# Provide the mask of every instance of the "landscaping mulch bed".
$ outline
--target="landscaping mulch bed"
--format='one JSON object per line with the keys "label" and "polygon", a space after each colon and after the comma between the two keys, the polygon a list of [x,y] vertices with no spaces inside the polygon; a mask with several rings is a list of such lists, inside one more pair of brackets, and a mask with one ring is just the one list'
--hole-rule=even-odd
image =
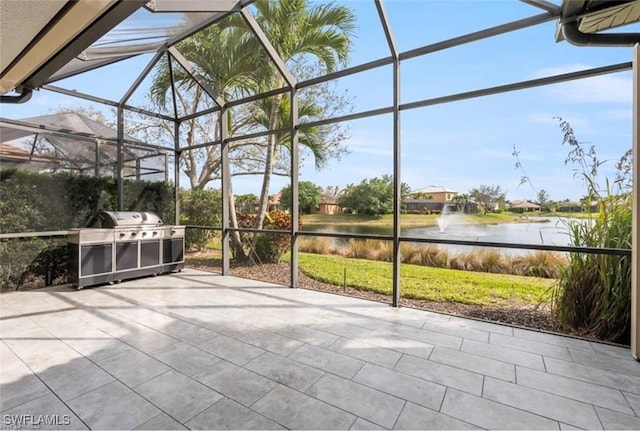
{"label": "landscaping mulch bed", "polygon": [[[546,307],[536,307],[526,304],[514,304],[506,307],[470,305],[461,303],[447,302],[439,302],[402,298],[400,303],[404,306],[455,315],[480,319],[489,321],[534,329],[569,334],[575,333],[568,329],[562,327],[552,316]],[[286,263],[254,265],[240,265],[232,262],[230,273],[235,276],[285,285],[290,285],[290,266]],[[380,302],[391,303],[391,296],[350,287],[340,287],[315,280],[300,272],[299,277],[299,287],[367,299]],[[203,265],[205,263],[199,263],[199,268],[220,271],[220,267]]]}

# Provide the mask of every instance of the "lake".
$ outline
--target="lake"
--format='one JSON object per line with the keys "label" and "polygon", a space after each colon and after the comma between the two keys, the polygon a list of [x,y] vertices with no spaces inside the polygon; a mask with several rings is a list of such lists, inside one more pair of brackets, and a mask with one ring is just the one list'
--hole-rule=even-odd
{"label": "lake", "polygon": [[[585,220],[553,217],[527,217],[526,221],[511,223],[489,224],[485,225],[464,223],[462,215],[446,215],[440,222],[440,226],[414,227],[406,227],[401,229],[401,236],[406,237],[495,242],[564,246],[569,245],[570,240],[567,227],[567,221],[583,221]],[[392,227],[382,226],[352,225],[308,224],[303,226],[303,230],[308,231],[332,233],[348,233],[361,234],[392,235]],[[470,246],[446,245],[438,245],[438,247],[446,248],[453,252],[465,252],[474,248]],[[510,254],[525,254],[530,251],[515,249],[506,249]],[[346,240],[336,239],[336,244],[345,244]]]}

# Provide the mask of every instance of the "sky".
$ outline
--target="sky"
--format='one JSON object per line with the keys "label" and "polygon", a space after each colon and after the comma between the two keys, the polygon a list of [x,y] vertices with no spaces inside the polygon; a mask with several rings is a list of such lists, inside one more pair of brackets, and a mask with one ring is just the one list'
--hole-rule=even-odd
{"label": "sky", "polygon": [[[613,179],[615,161],[632,145],[632,75],[629,71],[599,77],[405,111],[401,112],[401,180],[414,189],[437,184],[464,193],[481,185],[499,185],[507,194],[507,199],[535,199],[536,191],[545,189],[553,200],[578,199],[586,193],[581,177],[565,161],[568,148],[563,145],[557,117],[570,121],[578,139],[587,146],[594,145],[600,159],[609,161],[601,167],[600,184],[607,178]],[[579,47],[555,40],[556,23],[554,21],[405,61],[401,64],[401,103],[405,103],[546,76],[631,61],[632,48]],[[514,0],[387,0],[385,4],[393,35],[401,52],[543,12],[539,9]],[[321,171],[316,171],[312,160],[306,157],[300,172],[300,180],[310,181],[322,186],[345,186],[365,179],[393,173],[393,126],[391,114],[346,123],[348,154]],[[149,60],[151,56],[140,57],[56,84],[118,101]],[[336,90],[349,96],[355,112],[391,106],[392,102],[392,68],[387,66],[334,81]],[[358,21],[350,62],[352,66],[389,56],[389,52],[373,0],[339,0],[354,11]],[[19,105],[0,104],[0,116],[16,119],[42,115],[60,106],[88,105],[83,101],[39,90],[28,103]],[[239,177],[234,180],[234,193],[260,193],[260,177]],[[515,168],[514,145],[531,184],[520,185],[522,171]],[[275,193],[288,183],[287,178],[275,178],[270,193]],[[133,101],[142,101],[149,83],[147,79],[133,97]],[[131,26],[140,25],[140,20],[132,20]],[[188,185],[183,177],[180,184]]]}

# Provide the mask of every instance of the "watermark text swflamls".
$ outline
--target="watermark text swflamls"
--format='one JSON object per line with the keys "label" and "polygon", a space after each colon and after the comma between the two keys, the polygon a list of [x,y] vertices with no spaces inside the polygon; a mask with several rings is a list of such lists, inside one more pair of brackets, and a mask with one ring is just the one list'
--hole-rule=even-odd
{"label": "watermark text swflamls", "polygon": [[24,415],[14,415],[6,414],[2,416],[2,429],[9,429],[36,428],[40,427],[46,429],[47,427],[54,426],[67,426],[71,424],[71,420],[70,415],[32,415],[28,414]]}

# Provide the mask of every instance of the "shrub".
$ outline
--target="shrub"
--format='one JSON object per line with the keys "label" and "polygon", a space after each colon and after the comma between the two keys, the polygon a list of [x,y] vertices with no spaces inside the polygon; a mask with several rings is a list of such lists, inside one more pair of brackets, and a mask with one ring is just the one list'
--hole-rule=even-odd
{"label": "shrub", "polygon": [[438,246],[433,246],[429,245],[429,246],[420,247],[418,252],[420,259],[420,264],[427,266],[442,268],[451,268],[451,259],[450,255],[447,250],[436,247]]}
{"label": "shrub", "polygon": [[[267,233],[260,233],[254,234],[252,240],[251,234],[241,233],[241,239],[243,244],[250,249],[249,256],[259,263],[274,263],[279,262],[283,255],[290,250],[290,236],[285,234]],[[280,211],[273,211],[266,214],[262,228],[269,230],[290,230],[292,226],[291,214]],[[242,228],[251,228],[255,227],[256,215],[252,214],[238,214],[238,226]]]}
{"label": "shrub", "polygon": [[[184,217],[184,222],[190,225],[205,226],[221,226],[222,203],[220,191],[212,189],[194,189],[183,194],[182,199],[183,201],[182,206]],[[195,248],[200,250],[205,249],[208,242],[216,235],[215,231],[204,229],[190,229],[186,231],[185,244],[187,249],[191,249]]]}
{"label": "shrub", "polygon": [[345,255],[350,258],[354,258],[371,259],[370,252],[373,247],[376,247],[376,242],[371,240],[350,239],[348,243]]}
{"label": "shrub", "polygon": [[304,237],[299,240],[299,250],[302,252],[314,253],[319,254],[336,254],[339,252],[332,245],[332,239],[325,237]]}
{"label": "shrub", "polygon": [[520,256],[515,256],[511,258],[511,265],[515,274],[522,275],[527,275],[545,278],[551,278],[555,279],[559,277],[567,264],[567,258],[562,254],[556,252],[546,251],[536,251],[529,254]]}

